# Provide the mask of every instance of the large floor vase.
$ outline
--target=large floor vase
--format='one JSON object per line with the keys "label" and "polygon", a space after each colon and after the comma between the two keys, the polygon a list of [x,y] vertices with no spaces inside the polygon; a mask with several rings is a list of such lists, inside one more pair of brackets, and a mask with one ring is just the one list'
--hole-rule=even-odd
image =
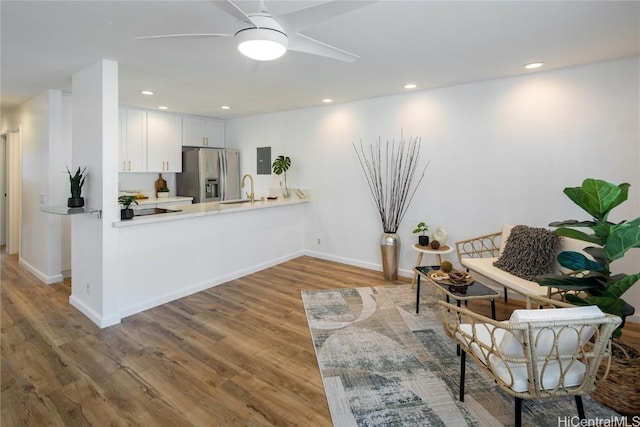
{"label": "large floor vase", "polygon": [[399,236],[395,233],[384,233],[381,238],[380,242],[384,279],[388,281],[393,281],[397,280],[398,272],[398,264],[400,248],[400,241]]}

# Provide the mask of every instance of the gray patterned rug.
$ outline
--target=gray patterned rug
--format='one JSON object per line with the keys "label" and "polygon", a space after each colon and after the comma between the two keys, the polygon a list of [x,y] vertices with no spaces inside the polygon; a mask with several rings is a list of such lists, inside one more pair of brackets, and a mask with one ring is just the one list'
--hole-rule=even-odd
{"label": "gray patterned rug", "polygon": [[[454,345],[443,332],[436,310],[437,304],[434,296],[426,295],[422,300],[420,315],[415,314],[415,291],[409,285],[313,291],[302,291],[302,297],[334,426],[513,426],[514,399],[503,393],[471,360],[467,361],[464,403],[458,402],[459,362]],[[523,426],[570,425],[570,417],[578,417],[574,397],[523,402]],[[584,397],[584,403],[587,419],[610,419],[618,414],[588,397]]]}

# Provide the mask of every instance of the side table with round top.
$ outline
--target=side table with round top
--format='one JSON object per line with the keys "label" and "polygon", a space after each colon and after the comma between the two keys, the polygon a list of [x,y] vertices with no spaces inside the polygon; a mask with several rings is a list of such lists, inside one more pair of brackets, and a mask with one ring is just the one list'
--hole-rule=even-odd
{"label": "side table with round top", "polygon": [[[454,249],[448,246],[442,246],[438,249],[434,249],[429,246],[423,246],[416,243],[413,245],[413,249],[417,251],[418,253],[417,261],[415,267],[421,266],[422,260],[424,254],[435,255],[436,259],[437,265],[441,265],[442,261],[441,259],[441,255],[452,253]],[[415,286],[417,278],[418,273],[414,272],[414,276],[412,282],[412,288]]]}

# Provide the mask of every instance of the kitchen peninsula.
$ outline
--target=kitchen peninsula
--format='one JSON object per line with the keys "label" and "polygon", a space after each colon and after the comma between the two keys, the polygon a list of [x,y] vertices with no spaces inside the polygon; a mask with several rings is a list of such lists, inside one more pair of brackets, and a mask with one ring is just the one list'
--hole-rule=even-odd
{"label": "kitchen peninsula", "polygon": [[176,212],[138,217],[131,220],[113,222],[112,227],[116,229],[119,250],[112,260],[114,272],[117,276],[117,310],[105,314],[109,324],[119,323],[125,317],[261,270],[304,254],[308,220],[309,200],[294,197],[274,200],[236,203],[232,201],[203,203],[179,206],[180,212]]}

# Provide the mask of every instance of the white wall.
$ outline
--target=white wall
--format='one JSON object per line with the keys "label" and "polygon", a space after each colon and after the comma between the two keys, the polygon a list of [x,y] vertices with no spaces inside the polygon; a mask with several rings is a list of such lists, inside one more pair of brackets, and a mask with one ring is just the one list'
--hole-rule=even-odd
{"label": "white wall", "polygon": [[[62,150],[65,143],[62,134],[62,95],[60,91],[48,90],[31,99],[3,120],[4,130],[20,128],[21,154],[21,224],[20,263],[45,283],[54,283],[62,280],[61,243],[61,217],[44,213],[40,209],[45,204],[65,204],[56,198],[68,184],[68,180],[60,172],[64,171],[65,159]],[[44,203],[39,202],[42,194],[44,198]]]}
{"label": "white wall", "polygon": [[[425,179],[399,230],[402,243],[400,271],[408,276],[417,256],[410,248],[416,239],[410,230],[423,219],[434,229],[439,224],[449,231],[449,242],[499,230],[504,223],[546,226],[552,221],[585,216],[561,191],[565,186],[578,186],[587,177],[601,178],[615,183],[628,182],[635,188],[626,204],[614,211],[611,220],[634,219],[640,211],[639,66],[638,57],[556,71],[546,72],[362,101],[232,120],[227,122],[227,146],[242,149],[242,173],[255,173],[255,147],[272,146],[272,155],[286,154],[292,158],[292,186],[311,189],[312,197],[306,248],[319,256],[352,264],[380,269],[379,239],[382,232],[379,218],[352,146],[352,142],[398,139],[402,128],[405,137],[418,136],[422,138],[422,160],[431,162]],[[627,257],[612,266],[620,271],[634,272],[640,264],[640,249],[633,249]],[[258,175],[256,182],[256,195],[265,194],[277,179],[273,176]],[[640,311],[640,284],[624,295]]]}

